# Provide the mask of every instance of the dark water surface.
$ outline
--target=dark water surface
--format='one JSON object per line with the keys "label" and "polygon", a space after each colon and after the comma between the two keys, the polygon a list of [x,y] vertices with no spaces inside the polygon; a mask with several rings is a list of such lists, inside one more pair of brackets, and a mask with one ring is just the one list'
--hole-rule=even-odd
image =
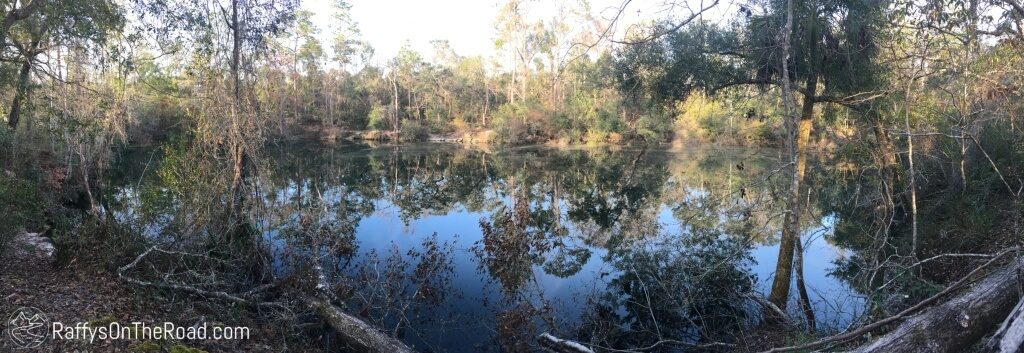
{"label": "dark water surface", "polygon": [[[534,335],[544,332],[620,348],[649,344],[663,338],[693,341],[728,340],[757,319],[752,304],[739,293],[768,291],[775,266],[786,184],[777,151],[752,149],[700,149],[670,150],[606,147],[562,149],[531,147],[482,152],[439,143],[380,147],[275,146],[259,163],[257,225],[273,246],[276,268],[284,274],[292,270],[293,259],[315,247],[332,265],[332,288],[352,312],[394,332],[420,349],[439,352],[514,351],[532,348]],[[203,188],[203,181],[187,179],[194,167],[166,149],[133,149],[122,158],[110,200],[120,220],[142,223],[152,239],[172,238],[188,232],[189,207],[190,187]],[[830,275],[838,261],[852,255],[833,243],[838,215],[812,191],[807,216],[803,217],[806,280],[821,331],[843,330],[861,313],[864,299],[841,278]],[[317,240],[296,240],[299,232]]]}

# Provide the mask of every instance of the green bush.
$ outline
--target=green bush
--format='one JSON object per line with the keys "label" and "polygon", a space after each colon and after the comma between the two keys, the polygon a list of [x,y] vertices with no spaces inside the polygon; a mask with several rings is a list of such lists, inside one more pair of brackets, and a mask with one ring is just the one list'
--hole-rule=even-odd
{"label": "green bush", "polygon": [[680,131],[677,131],[677,136],[682,136],[688,138],[716,138],[725,133],[728,126],[728,115],[730,112],[720,102],[713,100],[702,94],[693,94],[684,101],[677,103],[676,108],[678,114],[676,118],[676,124]]}
{"label": "green bush", "polygon": [[576,128],[573,123],[573,120],[570,115],[564,112],[558,112],[553,116],[551,124],[560,134],[564,134],[575,129]]}
{"label": "green bush", "polygon": [[602,132],[621,132],[625,125],[614,110],[599,109],[594,112],[595,127]]}
{"label": "green bush", "polygon": [[13,135],[10,130],[5,127],[0,127],[0,165],[10,165],[10,159],[12,158],[13,146]]}
{"label": "green bush", "polygon": [[388,119],[392,109],[379,104],[374,104],[369,114],[368,119],[367,126],[369,129],[380,130],[386,130],[390,128],[389,119]]}
{"label": "green bush", "polygon": [[644,141],[651,142],[661,142],[666,140],[671,133],[672,129],[672,121],[667,115],[659,113],[648,113],[639,117],[636,123],[636,134],[641,137]]}
{"label": "green bush", "polygon": [[429,136],[429,132],[427,127],[415,121],[404,121],[401,128],[400,140],[405,142],[420,141],[425,141]]}
{"label": "green bush", "polygon": [[493,126],[497,136],[497,142],[507,144],[518,144],[526,142],[529,138],[529,127],[524,123],[522,118],[525,114],[525,108],[520,104],[504,104],[497,109],[493,115]]}
{"label": "green bush", "polygon": [[750,142],[754,144],[763,145],[771,144],[779,141],[782,138],[776,134],[775,126],[768,124],[763,124],[753,128],[749,136]]}

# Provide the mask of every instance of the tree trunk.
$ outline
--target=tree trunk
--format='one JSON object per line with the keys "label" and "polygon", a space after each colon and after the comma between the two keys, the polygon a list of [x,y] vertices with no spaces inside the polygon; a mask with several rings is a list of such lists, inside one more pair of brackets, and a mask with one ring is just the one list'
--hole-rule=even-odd
{"label": "tree trunk", "polygon": [[919,42],[915,44],[921,51],[919,54],[921,59],[915,61],[911,60],[912,68],[907,85],[903,104],[904,112],[904,123],[907,135],[908,153],[910,199],[911,213],[911,255],[916,258],[918,250],[918,222],[916,172],[915,167],[913,137],[913,133],[910,120],[911,110],[911,103],[913,96],[915,83],[919,74],[926,73],[927,68],[925,59],[928,55],[928,45],[929,37],[927,32],[921,37],[917,38]]}
{"label": "tree trunk", "polygon": [[231,148],[233,164],[232,177],[232,216],[237,218],[236,221],[240,222],[240,216],[243,211],[243,207],[245,199],[245,189],[243,185],[248,176],[247,174],[248,156],[245,150],[244,143],[238,142],[234,142]]}
{"label": "tree trunk", "polygon": [[803,211],[799,201],[806,169],[807,149],[812,128],[814,104],[813,97],[816,91],[817,81],[816,76],[812,74],[807,83],[806,88],[809,94],[805,96],[801,116],[798,124],[795,145],[796,159],[792,179],[788,205],[789,209],[784,218],[782,233],[778,258],[772,290],[768,299],[781,308],[785,308],[788,300],[794,260],[794,251],[800,236],[799,215]]}
{"label": "tree trunk", "polygon": [[329,324],[345,343],[351,346],[359,352],[376,353],[411,353],[416,352],[400,341],[387,335],[359,319],[345,313],[324,299],[309,295],[304,295],[300,297],[304,303],[312,308],[316,314]]}
{"label": "tree trunk", "polygon": [[[875,116],[872,120],[874,120],[872,128],[879,151],[883,169],[888,173],[892,172],[891,168],[893,168],[896,164],[896,159],[891,140],[885,130],[880,117]],[[891,185],[892,178],[887,178]]]}
{"label": "tree trunk", "polygon": [[508,95],[508,100],[510,104],[515,104],[515,92],[516,79],[518,68],[518,64],[515,58],[515,54],[511,54],[511,59],[512,71],[511,80],[507,87]]}
{"label": "tree trunk", "polygon": [[89,164],[85,155],[85,146],[81,143],[78,147],[78,153],[80,165],[79,167],[83,185],[88,201],[90,214],[95,215],[97,210],[95,199],[92,192],[89,180]]}
{"label": "tree trunk", "polygon": [[804,279],[803,268],[803,255],[804,251],[800,240],[796,241],[795,258],[795,267],[797,286],[801,308],[807,321],[807,326],[808,332],[816,332],[816,319],[806,287]]}
{"label": "tree trunk", "polygon": [[231,73],[233,81],[233,89],[235,101],[236,104],[240,103],[241,99],[240,88],[240,76],[241,38],[242,28],[239,19],[239,0],[232,0],[232,23],[231,27],[233,40],[232,51]]}
{"label": "tree trunk", "polygon": [[[806,168],[807,152],[814,114],[815,98],[818,84],[817,57],[818,33],[815,27],[811,26],[806,43],[809,53],[809,62],[802,108],[795,138],[791,148],[791,160],[795,156],[795,160],[788,203],[789,210],[785,214],[775,275],[769,300],[781,308],[785,308],[788,298],[793,267],[793,257],[796,244],[800,239],[799,219],[802,209],[800,202],[801,189],[803,182]],[[790,34],[792,28],[794,0],[790,0],[787,4],[787,21],[785,29],[784,58],[783,66],[784,70],[782,80],[788,83],[789,79],[788,63],[790,44]],[[816,20],[812,14],[812,23]],[[786,95],[791,94],[787,89]]]}
{"label": "tree trunk", "polygon": [[229,137],[229,147],[233,165],[231,189],[232,194],[231,215],[235,220],[235,225],[241,224],[241,217],[245,196],[243,185],[248,177],[248,169],[249,159],[244,138],[241,131],[247,119],[242,119],[246,110],[242,108],[243,102],[241,88],[240,68],[241,60],[242,33],[244,33],[243,23],[239,16],[240,0],[232,0],[232,22],[231,27],[233,39],[231,70],[234,97],[232,118],[234,121],[231,128],[233,133]]}
{"label": "tree trunk", "polygon": [[916,173],[914,159],[914,154],[913,133],[911,129],[909,103],[911,91],[908,88],[906,101],[907,109],[905,117],[905,126],[907,134],[909,175],[908,178],[909,179],[911,211],[911,255],[916,259],[918,251],[918,219]]}
{"label": "tree trunk", "polygon": [[21,110],[23,103],[27,97],[28,93],[28,87],[31,68],[31,62],[32,58],[28,57],[22,64],[20,69],[17,90],[12,102],[8,117],[8,126],[10,130],[15,131],[19,122]]}
{"label": "tree trunk", "polygon": [[486,127],[487,123],[487,116],[489,108],[489,89],[485,87],[484,96],[484,104],[483,111],[481,117],[481,127]]}
{"label": "tree trunk", "polygon": [[[787,0],[786,23],[783,32],[782,56],[781,61],[783,87],[782,98],[785,108],[787,132],[787,148],[790,160],[794,165],[791,181],[792,181],[789,204],[793,206],[798,200],[798,195],[794,194],[800,189],[796,175],[796,136],[795,132],[796,124],[794,112],[795,106],[792,97],[791,82],[789,76],[788,61],[790,56],[791,34],[793,26],[794,0]],[[788,293],[790,285],[791,271],[794,242],[792,231],[788,230],[793,211],[789,210],[785,215],[776,270],[773,280],[772,288],[769,298],[777,307],[784,308],[788,299]]]}
{"label": "tree trunk", "polygon": [[[29,94],[29,82],[33,59],[39,52],[40,38],[41,34],[30,41],[27,51],[24,53],[25,57],[19,72],[19,78],[16,93],[12,103],[8,118],[8,125],[11,131],[16,130],[20,117],[22,107]],[[32,3],[37,3],[40,1],[36,1]]]}
{"label": "tree trunk", "polygon": [[1017,272],[1024,267],[1024,261],[1016,259],[1010,265],[996,271],[975,284],[962,294],[947,301],[911,317],[887,334],[854,350],[859,353],[877,352],[961,352],[966,350],[987,334],[1005,318],[1021,297],[1018,289]]}
{"label": "tree trunk", "polygon": [[397,85],[397,78],[395,75],[398,73],[393,73],[392,76],[393,100],[393,131],[397,134],[399,131],[399,122],[400,118],[399,111],[398,90]]}

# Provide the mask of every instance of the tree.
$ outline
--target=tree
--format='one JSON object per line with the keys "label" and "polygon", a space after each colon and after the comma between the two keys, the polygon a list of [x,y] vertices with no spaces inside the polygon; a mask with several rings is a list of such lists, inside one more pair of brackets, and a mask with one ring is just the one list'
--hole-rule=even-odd
{"label": "tree", "polygon": [[835,104],[856,111],[867,112],[878,86],[880,70],[874,59],[877,54],[876,38],[881,30],[880,12],[886,5],[877,1],[794,0],[791,20],[788,1],[752,2],[742,8],[746,16],[725,28],[697,21],[686,26],[658,25],[645,33],[634,34],[638,39],[619,53],[619,84],[626,93],[639,91],[656,100],[678,99],[696,90],[718,93],[736,86],[751,85],[763,88],[771,87],[780,89],[785,103],[793,93],[801,99],[799,111],[787,126],[792,147],[790,166],[792,184],[781,238],[779,254],[770,300],[780,307],[785,307],[790,289],[795,245],[799,238],[800,196],[807,187],[804,182],[811,131],[819,104]]}
{"label": "tree", "polygon": [[87,0],[71,2],[50,2],[39,0],[8,12],[0,40],[3,44],[2,53],[7,47],[7,39],[11,39],[21,64],[16,85],[16,91],[7,117],[10,130],[15,130],[20,120],[23,106],[29,95],[31,74],[37,67],[36,56],[54,47],[85,47],[89,45],[103,45],[107,38],[109,32],[118,30],[124,25],[124,19],[120,9],[114,2],[106,0]]}
{"label": "tree", "polygon": [[47,0],[34,0],[26,4],[24,4],[17,0],[4,0],[3,5],[4,16],[2,24],[0,24],[0,52],[6,51],[8,45],[7,40],[8,33],[17,22],[23,21],[29,18],[33,15],[41,10]]}

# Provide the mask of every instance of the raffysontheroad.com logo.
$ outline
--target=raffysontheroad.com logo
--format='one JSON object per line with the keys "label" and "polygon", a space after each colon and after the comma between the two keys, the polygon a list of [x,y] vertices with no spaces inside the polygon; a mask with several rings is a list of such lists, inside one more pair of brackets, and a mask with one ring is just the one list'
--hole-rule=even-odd
{"label": "raffysontheroad.com logo", "polygon": [[50,322],[47,316],[39,309],[32,307],[22,307],[12,313],[6,322],[7,326],[5,332],[10,340],[16,348],[25,349],[38,347],[44,342]]}

